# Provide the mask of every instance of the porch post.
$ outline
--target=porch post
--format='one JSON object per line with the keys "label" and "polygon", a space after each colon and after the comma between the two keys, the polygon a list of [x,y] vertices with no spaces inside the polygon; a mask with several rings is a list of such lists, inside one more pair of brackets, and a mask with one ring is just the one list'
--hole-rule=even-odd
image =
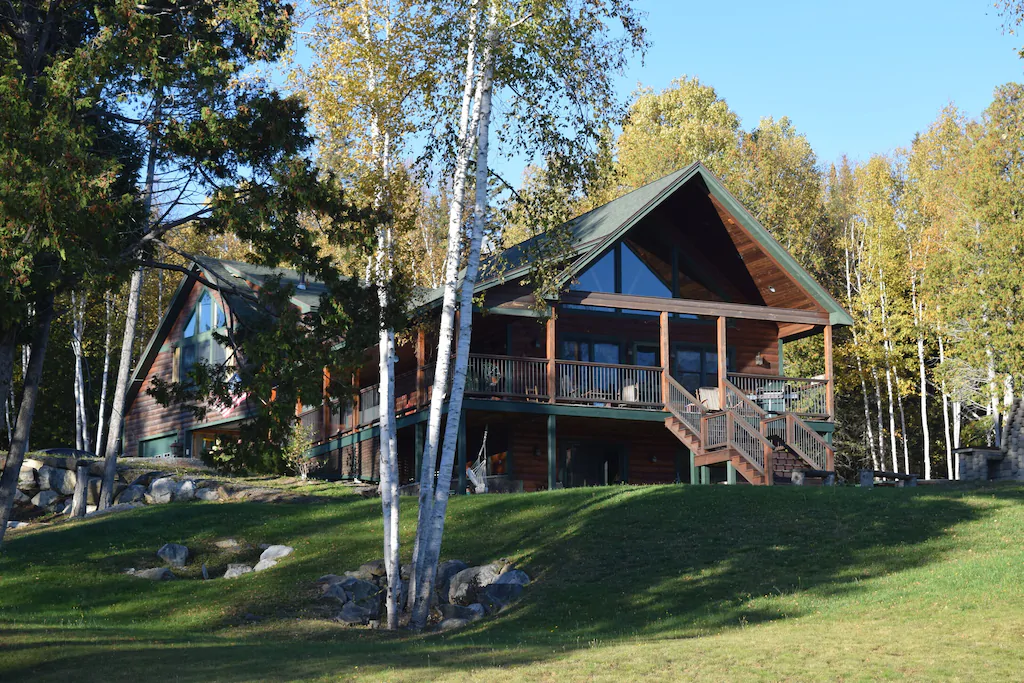
{"label": "porch post", "polygon": [[824,325],[824,351],[826,386],[826,411],[831,419],[835,420],[834,391],[833,345],[832,324]]}
{"label": "porch post", "polygon": [[555,313],[554,306],[552,306],[551,314],[546,323],[546,340],[547,362],[547,390],[549,403],[555,403],[556,391],[556,342]]}
{"label": "porch post", "polygon": [[720,315],[717,319],[717,349],[718,381],[720,408],[724,410],[726,407],[726,395],[725,386],[727,369],[726,348],[726,318]]}
{"label": "porch post", "polygon": [[785,376],[784,369],[784,341],[781,337],[778,340],[778,359],[777,364],[778,370],[777,375],[781,377]]}
{"label": "porch post", "polygon": [[330,437],[331,419],[331,405],[328,393],[330,384],[330,369],[325,366],[324,370],[322,396],[323,408],[323,412],[321,436],[321,440],[326,440]]}
{"label": "porch post", "polygon": [[693,485],[699,484],[699,472],[695,462],[695,455],[693,451],[689,451],[689,457],[690,484]]}
{"label": "porch post", "polygon": [[423,407],[426,403],[426,375],[425,362],[426,350],[425,331],[421,326],[417,331],[416,344],[415,350],[417,366],[416,377],[417,407]]}
{"label": "porch post", "polygon": [[552,414],[547,417],[547,440],[548,490],[554,490],[556,483],[556,464],[557,460],[556,437],[556,416]]}
{"label": "porch post", "polygon": [[361,394],[360,390],[361,380],[361,370],[356,370],[352,377],[352,382],[355,392],[353,411],[353,420],[352,429],[355,430],[361,425]]}
{"label": "porch post", "polygon": [[660,314],[660,351],[662,370],[662,403],[667,406],[669,402],[669,355],[670,351],[669,338],[668,312],[663,310]]}
{"label": "porch post", "polygon": [[726,463],[727,475],[727,484],[732,485],[736,485],[736,471],[735,467],[731,461]]}
{"label": "porch post", "polygon": [[466,469],[467,457],[466,427],[467,415],[463,410],[459,423],[457,439],[458,469],[458,489],[457,494],[461,495],[465,494],[467,483]]}

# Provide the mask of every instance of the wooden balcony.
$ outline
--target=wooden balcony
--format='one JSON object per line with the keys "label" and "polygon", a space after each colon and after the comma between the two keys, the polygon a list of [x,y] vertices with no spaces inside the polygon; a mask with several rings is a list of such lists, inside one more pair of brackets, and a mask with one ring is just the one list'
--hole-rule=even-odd
{"label": "wooden balcony", "polygon": [[828,381],[823,378],[778,377],[756,374],[728,373],[728,379],[744,396],[770,414],[792,413],[812,419],[828,419]]}

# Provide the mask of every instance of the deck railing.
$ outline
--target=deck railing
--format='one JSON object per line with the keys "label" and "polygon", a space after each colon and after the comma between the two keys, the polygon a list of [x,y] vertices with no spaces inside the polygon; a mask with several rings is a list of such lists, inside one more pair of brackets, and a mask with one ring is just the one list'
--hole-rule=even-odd
{"label": "deck railing", "polygon": [[300,426],[305,430],[309,430],[310,435],[313,441],[318,443],[322,440],[323,430],[323,408],[319,406],[304,410],[299,414],[298,418]]}
{"label": "deck railing", "polygon": [[753,428],[746,419],[737,415],[728,420],[729,439],[732,446],[763,474],[765,474],[765,451],[771,451],[772,446],[757,429]]}
{"label": "deck railing", "polygon": [[729,425],[728,427],[729,416],[729,412],[715,412],[717,413],[707,414],[702,418],[701,431],[701,441],[705,449],[709,450],[726,446],[729,438]]}
{"label": "deck railing", "polygon": [[641,366],[619,365],[558,360],[556,364],[556,400],[593,404],[605,404],[654,407],[662,405],[661,384],[661,368]]}
{"label": "deck railing", "polygon": [[794,451],[806,461],[819,470],[834,471],[834,462],[833,449],[812,429],[801,419],[797,415],[790,414],[786,416],[787,420],[788,433],[787,442]]}
{"label": "deck railing", "polygon": [[810,417],[828,417],[827,404],[828,383],[826,379],[783,377],[757,374],[729,373],[727,378],[738,390],[768,413],[778,413],[791,412]]}
{"label": "deck railing", "polygon": [[725,409],[731,410],[744,420],[756,431],[760,432],[761,422],[766,415],[765,410],[751,400],[737,387],[729,381],[725,380],[726,400]]}
{"label": "deck railing", "polygon": [[547,398],[547,360],[543,358],[528,358],[490,355],[470,354],[468,360],[465,393],[473,395],[479,395],[534,399]]}
{"label": "deck railing", "polygon": [[691,394],[673,378],[669,376],[669,403],[667,407],[676,417],[687,425],[695,435],[699,435],[701,428],[701,418],[708,410]]}

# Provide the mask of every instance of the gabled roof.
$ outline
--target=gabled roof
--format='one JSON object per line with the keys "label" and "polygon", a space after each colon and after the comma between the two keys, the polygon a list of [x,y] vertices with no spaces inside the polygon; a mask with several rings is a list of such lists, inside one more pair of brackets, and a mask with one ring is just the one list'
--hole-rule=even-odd
{"label": "gabled roof", "polygon": [[[584,270],[656,208],[689,183],[702,180],[711,195],[717,199],[740,224],[757,244],[827,313],[832,325],[853,325],[853,320],[843,308],[742,205],[707,168],[698,162],[650,183],[575,218],[563,225],[570,230],[575,259],[565,274],[562,282],[567,283]],[[529,261],[530,248],[543,236],[538,236],[505,250],[500,259],[493,257],[483,265],[476,291],[484,291],[494,286],[526,275],[533,266]]]}

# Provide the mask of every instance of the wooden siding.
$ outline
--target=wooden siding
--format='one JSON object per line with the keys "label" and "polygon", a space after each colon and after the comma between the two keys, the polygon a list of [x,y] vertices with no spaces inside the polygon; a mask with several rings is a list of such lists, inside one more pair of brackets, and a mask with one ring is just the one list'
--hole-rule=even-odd
{"label": "wooden siding", "polygon": [[[199,298],[206,289],[196,282],[188,294],[186,302],[167,337],[163,340],[151,366],[146,373],[140,389],[125,416],[123,450],[124,456],[138,455],[138,442],[174,431],[179,433],[179,443],[191,452],[191,445],[184,441],[184,431],[197,425],[190,411],[178,406],[162,407],[146,392],[152,385],[152,379],[157,376],[169,381],[173,378],[174,347],[181,340],[184,327],[192,313]],[[204,422],[219,422],[243,417],[245,411],[245,404],[225,411],[211,411]],[[218,293],[211,291],[212,299],[228,312]]]}

